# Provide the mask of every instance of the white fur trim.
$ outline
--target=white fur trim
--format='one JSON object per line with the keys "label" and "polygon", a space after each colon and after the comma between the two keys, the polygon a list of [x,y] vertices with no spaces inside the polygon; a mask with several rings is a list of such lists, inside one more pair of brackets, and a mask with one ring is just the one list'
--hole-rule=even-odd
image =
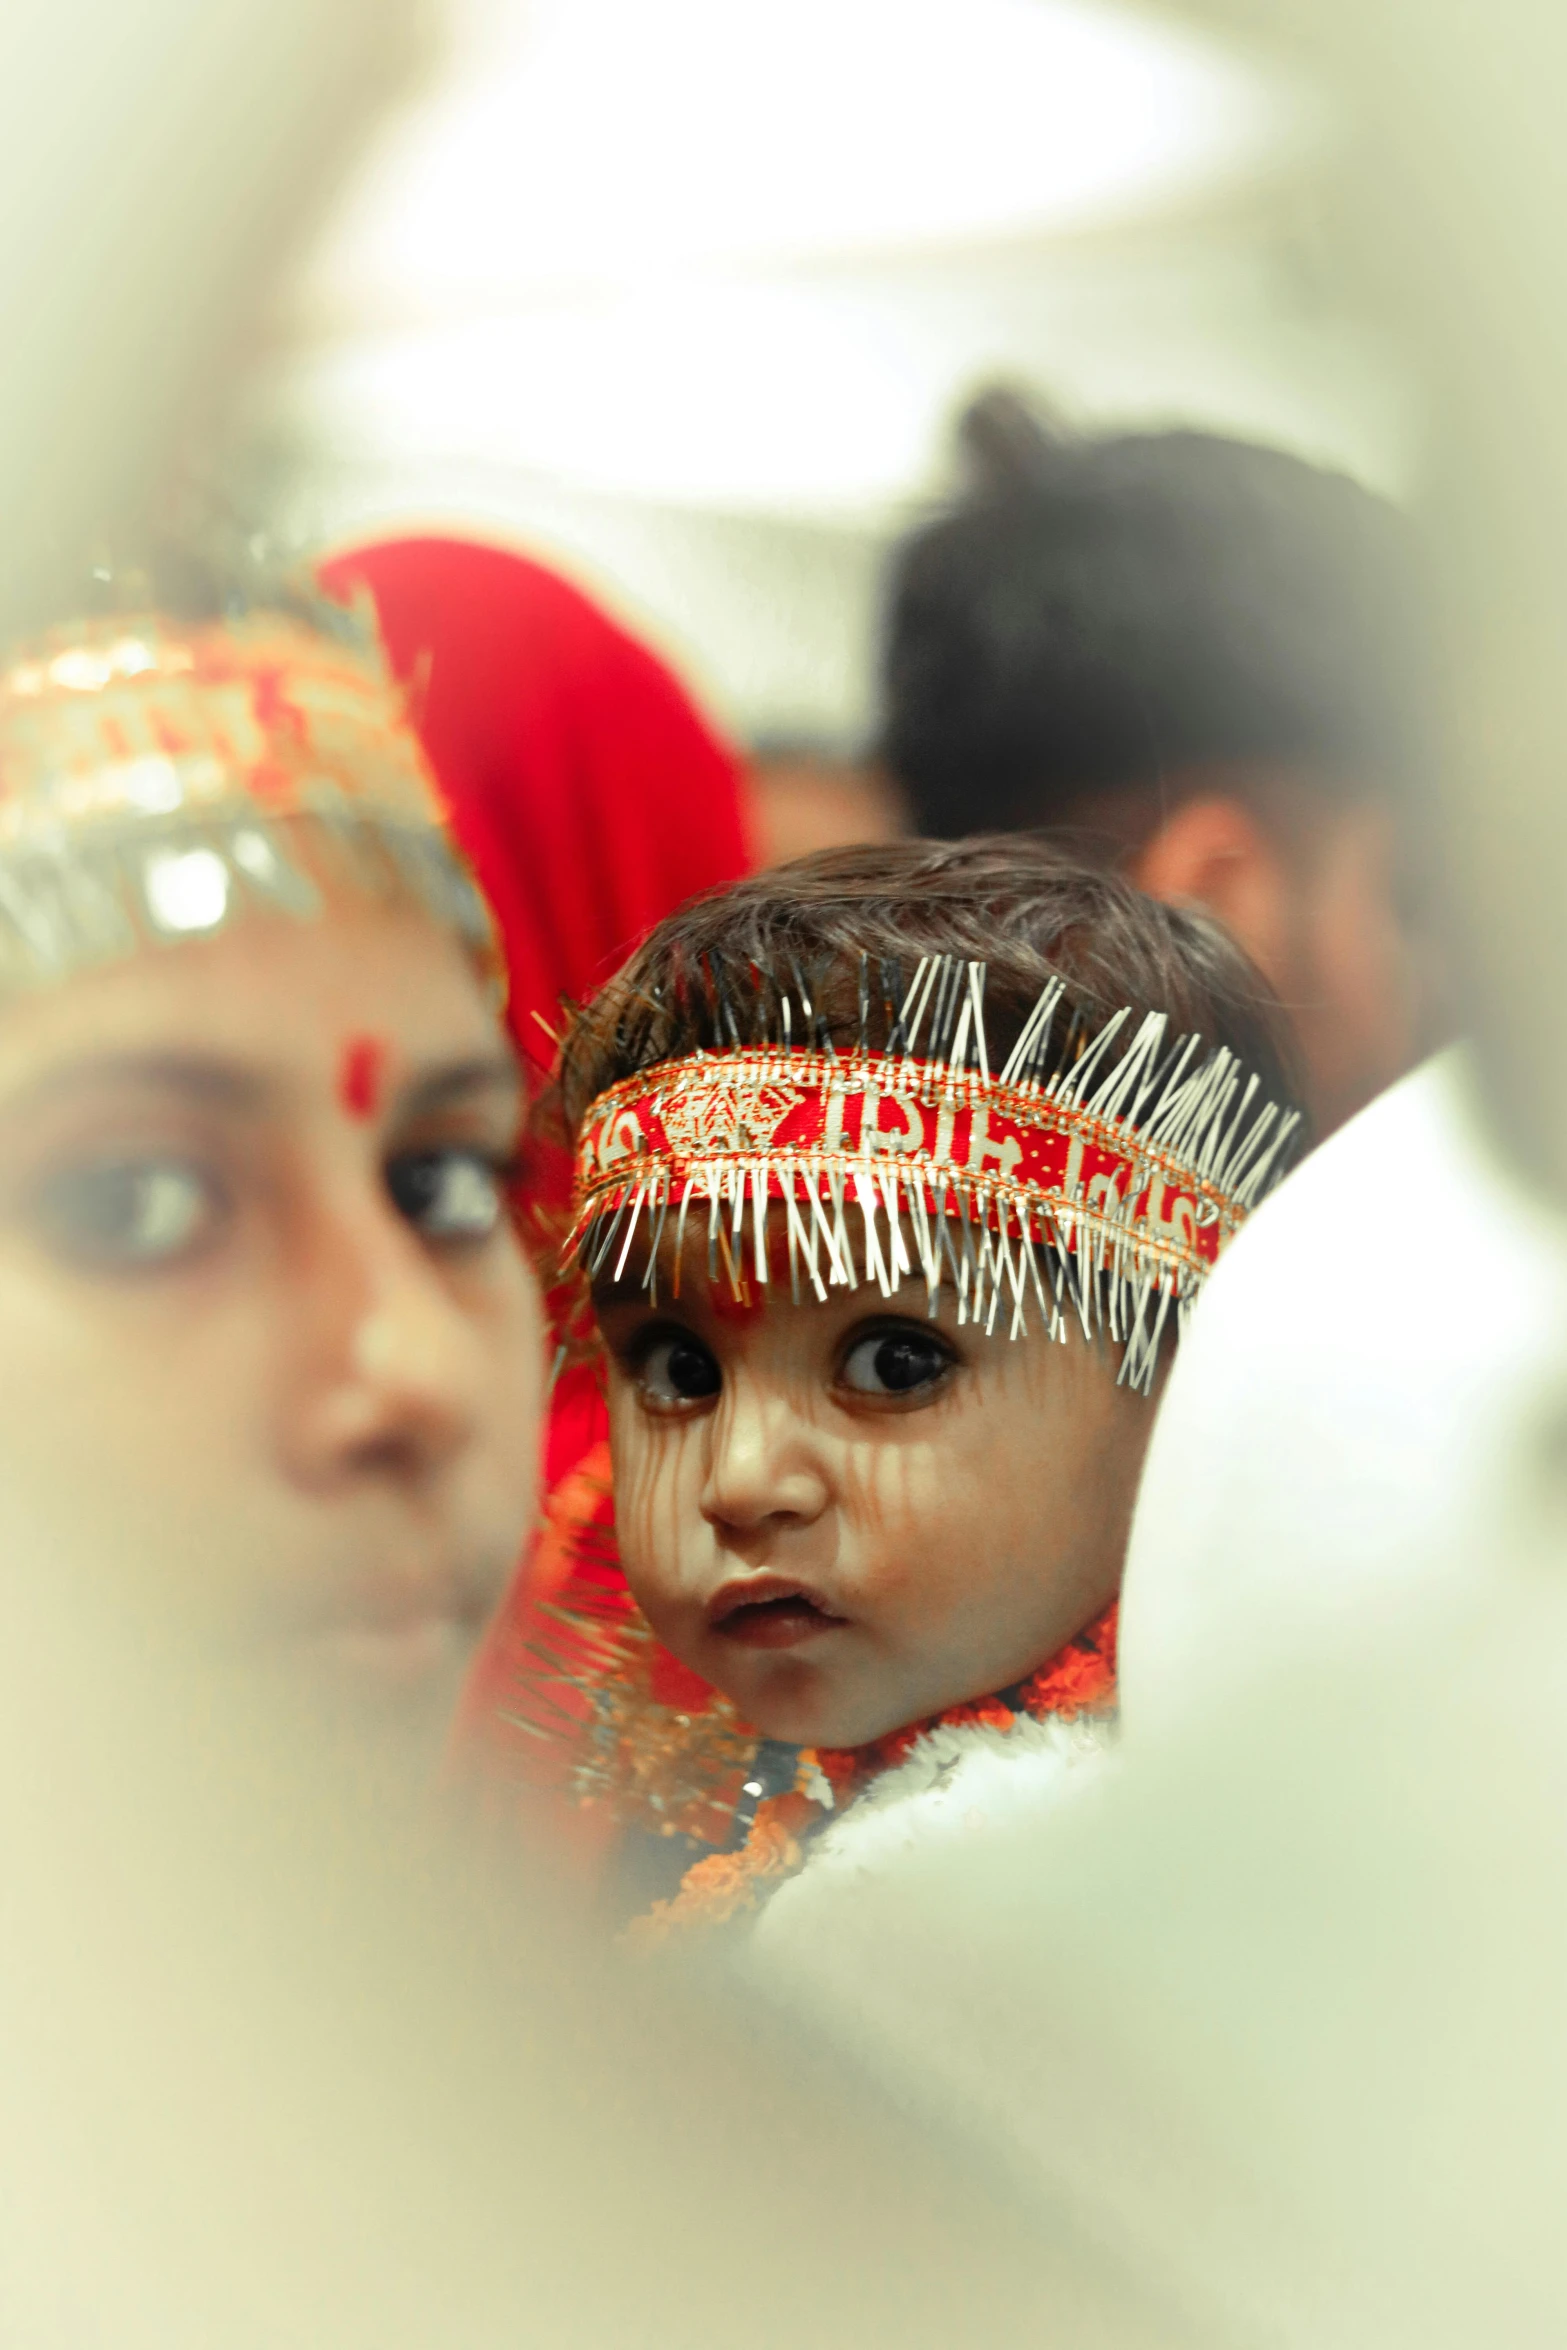
{"label": "white fur trim", "polygon": [[974,1838],[1061,1799],[1086,1766],[1101,1761],[1115,1739],[1112,1717],[1081,1714],[1073,1719],[1020,1717],[1006,1731],[979,1726],[939,1727],[923,1735],[904,1762],[884,1773],[809,1845],[802,1871],[777,1887],[758,1915],[751,1938],[760,1953],[787,1961],[789,1945],[797,1938],[832,1932],[836,1906],[868,1881],[887,1877],[918,1853]]}

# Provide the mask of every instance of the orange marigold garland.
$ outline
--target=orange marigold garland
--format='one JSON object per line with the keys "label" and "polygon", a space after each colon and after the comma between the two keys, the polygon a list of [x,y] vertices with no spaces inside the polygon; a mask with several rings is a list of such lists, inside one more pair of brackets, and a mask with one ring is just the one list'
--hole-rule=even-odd
{"label": "orange marigold garland", "polygon": [[[794,1791],[760,1802],[747,1840],[737,1851],[710,1855],[688,1869],[676,1894],[633,1922],[627,1937],[634,1947],[654,1947],[685,1931],[721,1927],[755,1910],[772,1887],[800,1870],[810,1838],[877,1779],[906,1760],[921,1739],[935,1729],[982,1727],[1006,1733],[1022,1718],[1071,1720],[1084,1713],[1106,1713],[1114,1707],[1118,1602],[1070,1640],[1049,1661],[1010,1692],[965,1702],[854,1749],[803,1749]],[[832,1796],[829,1805],[810,1792],[811,1782],[825,1780]]]}
{"label": "orange marigold garland", "polygon": [[627,1929],[626,1940],[634,1947],[654,1947],[694,1924],[709,1928],[726,1925],[757,1908],[767,1888],[793,1875],[802,1866],[808,1834],[828,1815],[818,1800],[799,1789],[760,1802],[744,1845],[737,1851],[709,1855],[688,1869],[674,1898],[658,1902]]}
{"label": "orange marigold garland", "polygon": [[1101,1617],[1022,1684],[1018,1694],[1018,1709],[1036,1718],[1049,1714],[1069,1720],[1082,1712],[1108,1711],[1115,1701],[1117,1655],[1118,1603],[1114,1603]]}

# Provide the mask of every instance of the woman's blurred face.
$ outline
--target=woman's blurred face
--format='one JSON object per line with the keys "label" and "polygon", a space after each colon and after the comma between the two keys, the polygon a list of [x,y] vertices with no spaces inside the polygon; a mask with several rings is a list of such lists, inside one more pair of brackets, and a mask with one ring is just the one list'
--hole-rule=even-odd
{"label": "woman's blurred face", "polygon": [[332,1706],[348,1693],[437,1729],[447,1713],[474,1639],[517,1557],[533,1507],[542,1338],[538,1291],[502,1208],[519,1115],[517,1071],[462,949],[418,912],[343,896],[317,921],[257,916],[214,938],[147,952],[8,1006],[0,1017],[0,1489],[21,1523],[90,1565],[123,1600],[171,1611],[220,1648],[308,1668]]}

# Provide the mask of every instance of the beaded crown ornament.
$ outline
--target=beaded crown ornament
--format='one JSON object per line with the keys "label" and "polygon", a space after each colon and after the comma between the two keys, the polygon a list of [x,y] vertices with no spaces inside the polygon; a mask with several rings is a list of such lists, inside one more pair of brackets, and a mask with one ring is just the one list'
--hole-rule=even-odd
{"label": "beaded crown ornament", "polygon": [[374,890],[407,892],[463,941],[494,985],[501,975],[488,912],[447,834],[439,795],[394,687],[373,650],[351,647],[279,613],[257,613],[241,619],[188,624],[157,616],[95,620],[59,630],[10,656],[0,671],[0,993],[48,984],[142,946],[211,935],[252,909],[310,917],[322,908],[323,885],[342,877]]}
{"label": "beaded crown ornament", "polygon": [[[1121,1381],[1150,1390],[1171,1308],[1182,1324],[1222,1247],[1286,1167],[1299,1115],[1259,1098],[1260,1084],[1224,1046],[1205,1051],[1197,1034],[1171,1039],[1166,1014],[1122,1009],[1093,1023],[1057,976],[1046,984],[998,1071],[989,1065],[985,964],[938,953],[921,958],[906,989],[898,973],[861,957],[859,1045],[835,1044],[798,965],[786,982],[750,967],[742,990],[707,963],[701,977],[719,1047],[652,1063],[600,1093],[580,1123],[569,1256],[589,1279],[621,1278],[642,1230],[645,1287],[656,1296],[661,1247],[672,1215],[676,1277],[692,1211],[705,1223],[709,1279],[725,1278],[736,1293],[774,1278],[768,1221],[783,1227],[792,1297],[870,1283],[888,1297],[910,1278],[923,1281],[931,1314],[950,1279],[960,1320],[1023,1335],[1033,1313],[1049,1336],[1064,1339],[1069,1314],[1122,1346]],[[885,1048],[870,1050],[873,1004],[881,1001]],[[734,1007],[738,996],[752,1007],[745,1036]]]}

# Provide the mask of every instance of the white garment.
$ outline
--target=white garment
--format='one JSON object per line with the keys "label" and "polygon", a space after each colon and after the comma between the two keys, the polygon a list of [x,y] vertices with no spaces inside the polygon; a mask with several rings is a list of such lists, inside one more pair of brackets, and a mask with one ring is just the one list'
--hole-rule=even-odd
{"label": "white garment", "polygon": [[1259,1210],[1214,1272],[1173,1366],[1150,1447],[1131,1537],[1120,1625],[1120,1689],[1129,1735],[1248,1681],[1269,1661],[1344,1635],[1412,1590],[1461,1589],[1495,1548],[1497,1495],[1545,1374],[1560,1359],[1567,1330],[1567,1258],[1557,1228],[1500,1167],[1481,1130],[1463,1053],[1453,1050],[1403,1080],[1313,1154]]}
{"label": "white garment", "polygon": [[1171,1376],[1142,1497],[1122,1622],[1127,1737],[1111,1763],[971,1838],[921,1839],[896,1871],[866,1875],[823,1934],[793,1933],[772,1982],[942,2130],[979,2123],[1043,2212],[1062,2202],[1207,2343],[1293,2350],[1554,2350],[1567,2336],[1560,2212],[1567,2086],[1567,1446],[1537,1440],[1567,1390],[1564,1246],[1491,1163],[1466,1108],[1462,1065],[1453,1057],[1418,1073],[1333,1140],[1263,1209],[1216,1274]]}
{"label": "white garment", "polygon": [[1114,1742],[1112,1717],[1081,1714],[1072,1719],[1019,1717],[1005,1731],[978,1725],[934,1728],[919,1739],[904,1762],[882,1774],[809,1844],[802,1870],[775,1890],[758,1915],[750,1939],[763,1967],[787,1973],[797,1952],[808,1949],[818,1974],[824,1957],[850,1999],[860,1963],[855,1936],[861,1895],[936,1853],[963,1847],[1057,1802],[1088,1778]]}
{"label": "white garment", "polygon": [[1559,2191],[1567,2151],[1567,1445],[1537,1441],[1567,1394],[1564,1246],[1490,1162],[1467,1109],[1461,1062],[1420,1071],[1322,1149],[1260,1212],[1216,1273],[1171,1374],[1141,1500],[1121,1624],[1126,1735],[1113,1761],[1010,1811],[982,1836],[920,1839],[888,1873],[867,1873],[817,1932],[793,1931],[761,1979],[885,2077],[933,2134],[979,2125],[1043,2213],[1063,2204],[1208,2345],[1283,2350],[1555,2350],[1567,2337]]}

